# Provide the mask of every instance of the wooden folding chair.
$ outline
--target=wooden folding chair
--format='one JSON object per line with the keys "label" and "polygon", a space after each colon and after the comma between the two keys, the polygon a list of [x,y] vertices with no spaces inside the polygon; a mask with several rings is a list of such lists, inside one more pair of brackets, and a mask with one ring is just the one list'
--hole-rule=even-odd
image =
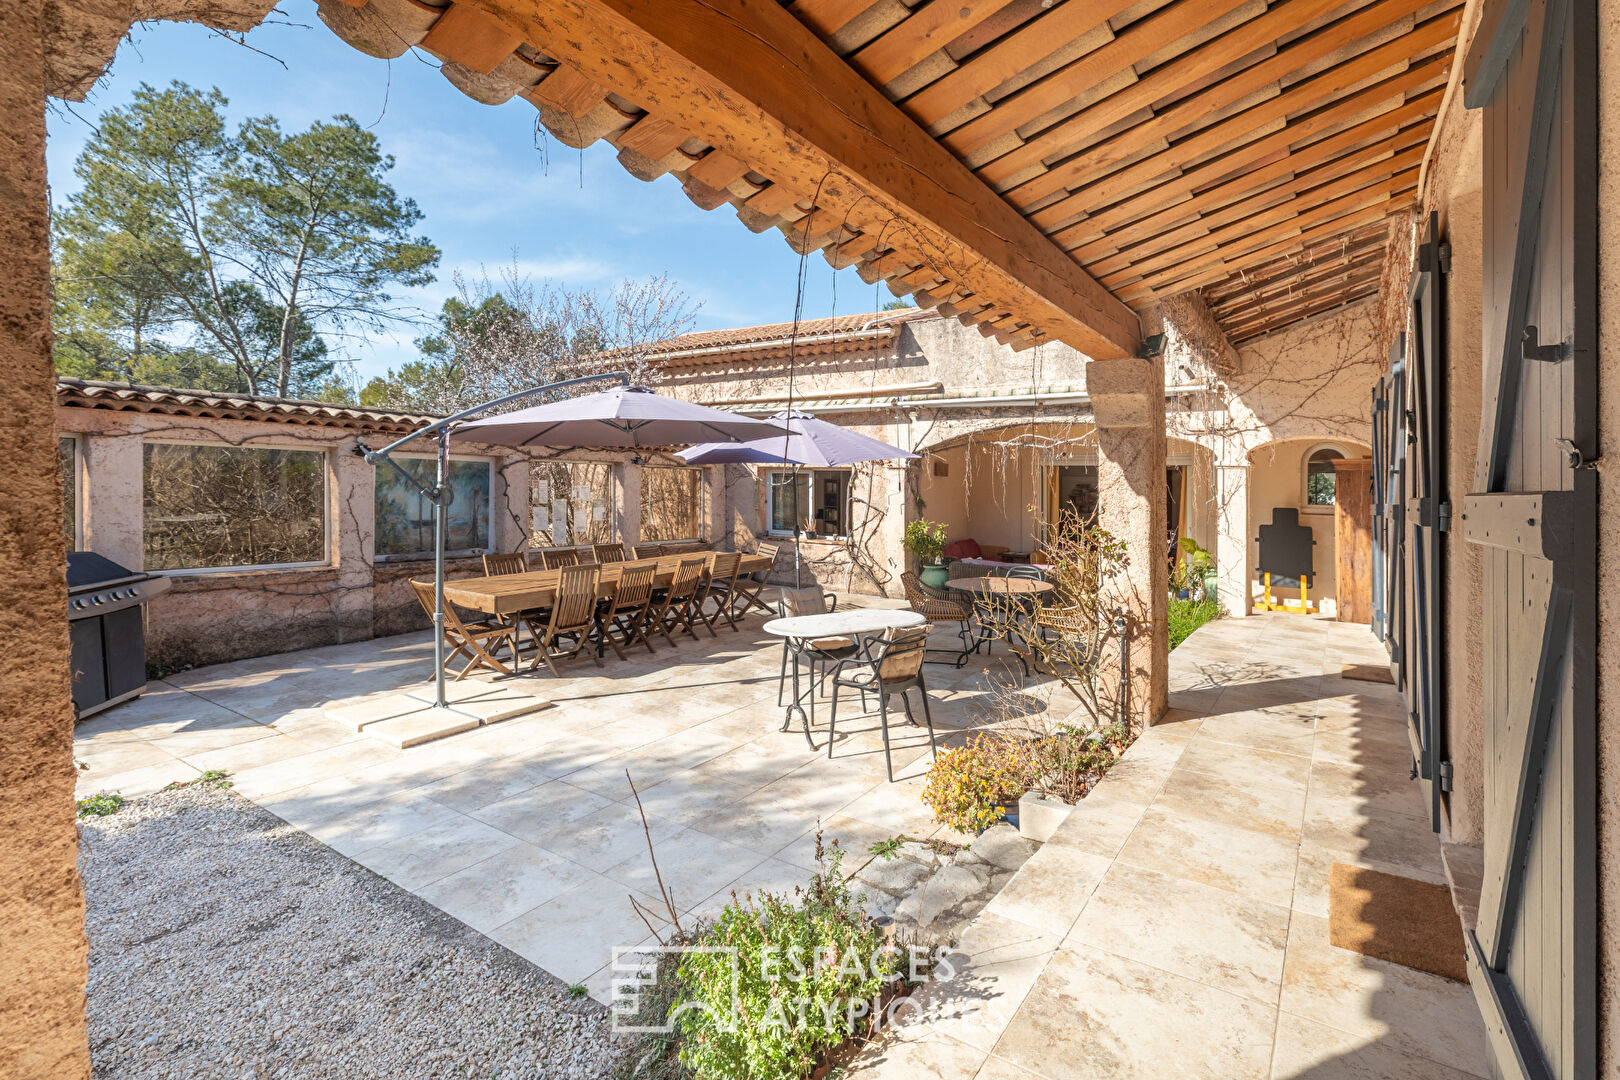
{"label": "wooden folding chair", "polygon": [[757,546],[757,554],[771,559],[771,566],[751,574],[738,577],[733,583],[732,600],[735,608],[734,619],[742,619],[755,606],[768,615],[774,616],[777,612],[761,599],[761,593],[768,583],[781,545],[762,543]]}
{"label": "wooden folding chair", "polygon": [[594,564],[598,562],[593,545],[579,545],[574,550],[578,565],[587,565]]}
{"label": "wooden folding chair", "polygon": [[543,568],[549,570],[578,566],[579,562],[578,551],[573,548],[554,548],[541,549],[539,554]]}
{"label": "wooden folding chair", "polygon": [[639,641],[652,653],[654,649],[647,637],[649,612],[652,604],[657,567],[651,563],[626,567],[621,573],[616,591],[603,613],[602,640],[612,647],[622,661],[626,656],[612,636],[612,630],[619,629],[623,646],[628,647]]}
{"label": "wooden folding chair", "polygon": [[[445,656],[445,668],[452,671],[451,662],[459,656],[467,656],[468,662],[455,676],[454,681],[459,681],[478,667],[486,666],[503,675],[513,675],[492,653],[504,643],[512,647],[514,666],[517,658],[515,626],[493,621],[463,622],[452,604],[445,602],[444,640],[454,648]],[[415,592],[421,605],[431,620],[434,614],[435,594],[433,582],[411,580],[410,584]]]}
{"label": "wooden folding chair", "polygon": [[648,632],[660,632],[673,647],[675,642],[671,632],[683,628],[696,641],[697,637],[692,627],[692,607],[702,585],[702,579],[708,560],[705,555],[681,560],[678,564],[670,587],[655,604],[656,613],[648,619]]}
{"label": "wooden folding chair", "polygon": [[713,544],[700,541],[690,541],[675,543],[666,543],[661,545],[661,555],[666,557],[671,556],[684,556],[704,552],[709,552],[713,550]]}
{"label": "wooden folding chair", "polygon": [[640,560],[655,559],[662,556],[662,545],[655,542],[635,544],[634,551],[636,559]]}
{"label": "wooden folding chair", "polygon": [[[712,636],[717,636],[714,623],[723,618],[735,633],[738,629],[732,594],[736,586],[742,556],[738,553],[716,553],[712,557],[707,583],[696,605],[696,615],[709,630]],[[714,606],[713,611],[705,615],[704,610],[705,605],[712,602]]]}
{"label": "wooden folding chair", "polygon": [[[519,645],[519,635],[515,632],[524,627],[528,629],[532,644],[538,648],[542,626],[549,617],[549,608],[536,608],[513,613],[502,620],[514,628],[513,644],[515,651]],[[528,572],[527,556],[521,552],[487,554],[482,557],[486,576],[496,576]]]}
{"label": "wooden folding chair", "polygon": [[[590,642],[592,631],[599,627],[598,603],[600,592],[600,566],[590,565],[561,568],[549,619],[544,630],[534,667],[542,660],[554,676],[559,675],[555,662],[576,659]],[[558,648],[558,640],[565,637],[575,637],[575,643],[569,648]],[[592,649],[591,658],[601,667],[601,657]]]}
{"label": "wooden folding chair", "polygon": [[593,552],[598,563],[613,563],[626,561],[624,545],[620,542],[612,542],[610,543],[601,543],[593,545]]}

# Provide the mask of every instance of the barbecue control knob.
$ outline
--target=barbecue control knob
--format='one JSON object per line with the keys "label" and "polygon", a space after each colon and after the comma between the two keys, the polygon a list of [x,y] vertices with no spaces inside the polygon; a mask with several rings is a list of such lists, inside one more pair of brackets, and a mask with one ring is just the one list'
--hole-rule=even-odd
{"label": "barbecue control knob", "polygon": [[82,599],[74,599],[71,606],[76,610],[84,608],[84,603]]}
{"label": "barbecue control knob", "polygon": [[97,605],[105,604],[106,598],[103,594],[98,594],[93,597],[92,602]]}

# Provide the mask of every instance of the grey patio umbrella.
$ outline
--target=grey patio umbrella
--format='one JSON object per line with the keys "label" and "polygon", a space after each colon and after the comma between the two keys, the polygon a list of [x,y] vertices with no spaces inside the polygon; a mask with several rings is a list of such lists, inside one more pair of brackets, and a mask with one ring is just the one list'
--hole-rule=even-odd
{"label": "grey patio umbrella", "polygon": [[457,425],[450,435],[451,439],[520,447],[660,447],[678,445],[699,437],[733,443],[788,434],[784,425],[750,418],[670,397],[661,396],[642,386],[621,386],[590,395],[548,403]]}
{"label": "grey patio umbrella", "polygon": [[[517,392],[446,417],[375,451],[358,439],[355,452],[374,465],[388,465],[434,504],[435,542],[435,708],[450,709],[445,697],[445,512],[454,495],[447,483],[450,440],[457,439],[496,445],[594,448],[672,446],[697,438],[744,439],[769,435],[786,436],[785,427],[658,395],[645,388],[629,386],[625,372],[610,372],[560,381]],[[541,393],[613,378],[624,384],[611,390],[525,409],[474,422],[470,418],[494,408]],[[437,479],[431,488],[421,484],[390,457],[393,452],[406,443],[432,434],[437,444]]]}
{"label": "grey patio umbrella", "polygon": [[[793,490],[798,493],[797,467],[841,467],[870,461],[915,459],[919,455],[873,438],[851,431],[799,410],[788,409],[773,415],[768,420],[785,428],[787,435],[778,434],[741,443],[711,442],[690,447],[679,454],[690,466],[729,463],[786,465],[794,469]],[[794,531],[795,587],[802,585],[799,543],[800,529],[796,514]]]}

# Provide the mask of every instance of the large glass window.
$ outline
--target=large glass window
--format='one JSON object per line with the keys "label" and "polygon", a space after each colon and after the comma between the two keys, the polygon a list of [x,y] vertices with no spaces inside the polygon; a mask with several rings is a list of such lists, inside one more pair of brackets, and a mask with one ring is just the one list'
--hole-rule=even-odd
{"label": "large glass window", "polygon": [[703,530],[702,498],[703,482],[701,470],[694,468],[645,468],[641,474],[641,539],[647,541],[701,539]]}
{"label": "large glass window", "polygon": [[326,454],[320,451],[155,442],[144,445],[144,549],[146,570],[175,570],[257,566],[322,564],[328,561]]}
{"label": "large glass window", "polygon": [[[434,504],[415,486],[387,464],[377,466],[375,489],[375,556],[418,556],[434,551]],[[490,543],[492,463],[486,460],[453,458],[448,462],[447,483],[454,494],[446,519],[446,551],[484,553],[493,550]],[[431,487],[435,483],[437,465],[434,457],[395,456],[394,460],[419,484]]]}
{"label": "large glass window", "polygon": [[614,539],[614,466],[607,462],[536,462],[531,464],[531,504],[532,544],[536,547],[605,543]]}
{"label": "large glass window", "polygon": [[77,550],[80,545],[80,477],[81,463],[79,438],[72,436],[61,436],[59,440],[59,463],[63,500],[64,522],[64,537],[68,550]]}
{"label": "large glass window", "polygon": [[845,469],[807,470],[771,470],[767,472],[767,531],[792,536],[796,526],[808,535],[829,537],[846,536],[851,528],[851,502],[852,472]]}
{"label": "large glass window", "polygon": [[1344,459],[1344,454],[1338,450],[1330,447],[1320,447],[1311,452],[1306,461],[1305,502],[1307,507],[1333,507],[1336,501],[1336,474],[1332,461]]}

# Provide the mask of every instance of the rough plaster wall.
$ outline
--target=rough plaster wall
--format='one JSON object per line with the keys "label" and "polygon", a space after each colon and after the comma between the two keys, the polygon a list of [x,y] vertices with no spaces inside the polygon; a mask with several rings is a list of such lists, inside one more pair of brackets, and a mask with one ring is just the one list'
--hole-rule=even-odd
{"label": "rough plaster wall", "polygon": [[69,1080],[90,1075],[84,1008],[87,967],[83,896],[78,875],[67,627],[62,617],[66,587],[59,478],[53,425],[54,377],[51,358],[42,30],[34,0],[0,0],[0,177],[0,251],[5,253],[6,272],[0,283],[0,455],[8,466],[8,492],[0,504],[0,730],[0,977],[0,1075],[10,1080]]}
{"label": "rough plaster wall", "polygon": [[[1620,1078],[1620,643],[1620,597],[1613,584],[1620,580],[1620,492],[1614,467],[1599,472],[1599,580],[1609,587],[1599,589],[1598,755],[1599,939],[1599,1076]],[[1599,409],[1600,457],[1609,462],[1620,460],[1620,287],[1620,212],[1620,156],[1613,151],[1612,133],[1620,130],[1620,8],[1605,2],[1599,12],[1599,130],[1604,133],[1604,150],[1599,156],[1598,222],[1599,296]]]}
{"label": "rough plaster wall", "polygon": [[[362,432],[340,428],[58,407],[54,412],[57,432],[78,435],[85,450],[85,547],[138,570],[143,567],[143,440],[201,441],[240,446],[278,446],[326,452],[329,464],[328,507],[335,561],[327,567],[175,575],[172,589],[154,599],[146,612],[148,661],[162,668],[175,670],[418,629],[428,625],[405,580],[432,576],[429,559],[374,564],[375,467],[349,452]],[[528,532],[528,459],[505,448],[457,445],[456,456],[488,457],[496,461],[490,536],[495,550],[520,550]],[[451,561],[453,576],[481,574],[480,559]],[[371,446],[392,441],[392,436],[366,434]]]}
{"label": "rough plaster wall", "polygon": [[[1447,439],[1449,493],[1455,523],[1463,497],[1473,488],[1479,431],[1484,360],[1483,331],[1482,126],[1482,111],[1463,109],[1459,94],[1448,106],[1428,172],[1429,208],[1440,212],[1441,235],[1449,241],[1452,254],[1447,282],[1448,422]],[[1483,552],[1479,546],[1466,542],[1456,528],[1446,537],[1446,633],[1444,637],[1447,671],[1446,748],[1453,765],[1453,790],[1448,799],[1448,840],[1473,844],[1483,843],[1484,811],[1484,663],[1483,622],[1478,615],[1484,580]]]}
{"label": "rough plaster wall", "polygon": [[220,29],[244,32],[258,25],[274,6],[274,0],[74,0],[70,4],[48,0],[42,6],[46,56],[45,67],[48,94],[81,102],[111,63],[117,47],[133,23],[153,21],[195,21]]}

